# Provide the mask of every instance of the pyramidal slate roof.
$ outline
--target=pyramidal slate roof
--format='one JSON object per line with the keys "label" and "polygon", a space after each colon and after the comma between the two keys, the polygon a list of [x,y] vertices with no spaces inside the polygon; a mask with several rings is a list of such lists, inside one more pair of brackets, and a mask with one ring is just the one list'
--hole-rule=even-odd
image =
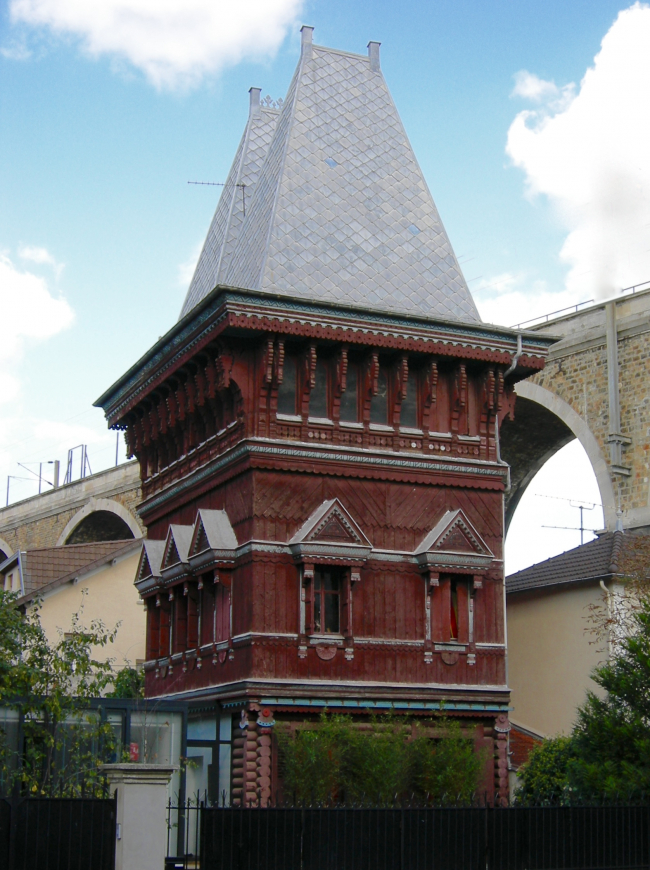
{"label": "pyramidal slate roof", "polygon": [[285,101],[271,106],[260,103],[260,90],[251,88],[251,108],[246,128],[218,205],[181,312],[183,317],[219,284],[278,295],[470,322],[480,322],[480,318],[379,67],[379,44],[370,42],[368,57],[312,45],[312,28],[303,27],[301,57]]}

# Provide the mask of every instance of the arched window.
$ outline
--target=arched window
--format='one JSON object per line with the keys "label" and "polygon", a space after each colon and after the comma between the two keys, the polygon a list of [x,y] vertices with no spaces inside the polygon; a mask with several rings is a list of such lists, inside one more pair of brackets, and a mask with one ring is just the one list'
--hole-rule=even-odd
{"label": "arched window", "polygon": [[110,511],[99,510],[91,513],[81,520],[68,536],[65,545],[97,542],[134,539],[134,535],[128,525],[116,514]]}

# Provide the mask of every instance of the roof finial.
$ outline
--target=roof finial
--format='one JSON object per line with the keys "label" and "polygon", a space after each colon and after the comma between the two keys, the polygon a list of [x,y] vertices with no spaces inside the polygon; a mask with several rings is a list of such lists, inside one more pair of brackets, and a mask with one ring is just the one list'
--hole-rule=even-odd
{"label": "roof finial", "polygon": [[623,513],[619,505],[619,507],[616,512],[616,516],[615,531],[624,532],[622,516],[623,518]]}
{"label": "roof finial", "polygon": [[308,58],[312,56],[313,33],[314,27],[303,25],[301,28],[301,47],[302,57]]}
{"label": "roof finial", "polygon": [[380,71],[380,47],[381,43],[372,41],[370,41],[367,46],[368,50],[368,56],[370,60],[370,67],[371,71],[376,72]]}
{"label": "roof finial", "polygon": [[260,117],[260,101],[261,89],[259,88],[251,87],[249,90],[250,100],[250,104],[249,113],[250,117]]}

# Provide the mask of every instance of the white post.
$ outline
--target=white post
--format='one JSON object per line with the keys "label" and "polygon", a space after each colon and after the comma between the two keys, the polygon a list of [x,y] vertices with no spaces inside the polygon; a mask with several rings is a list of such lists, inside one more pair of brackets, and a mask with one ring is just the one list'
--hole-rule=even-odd
{"label": "white post", "polygon": [[117,833],[115,870],[163,870],[166,854],[167,832],[166,810],[167,804],[167,786],[172,775],[177,768],[171,765],[126,763],[102,765],[102,769],[107,773],[111,795],[117,790]]}

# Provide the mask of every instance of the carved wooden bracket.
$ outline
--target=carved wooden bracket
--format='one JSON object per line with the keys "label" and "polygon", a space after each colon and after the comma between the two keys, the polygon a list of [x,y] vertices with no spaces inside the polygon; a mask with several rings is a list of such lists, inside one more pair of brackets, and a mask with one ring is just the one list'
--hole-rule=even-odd
{"label": "carved wooden bracket", "polygon": [[275,381],[279,386],[283,380],[283,370],[285,354],[285,344],[283,339],[278,339],[276,345],[274,371]]}
{"label": "carved wooden bracket", "polygon": [[266,343],[263,369],[264,373],[264,383],[268,385],[272,383],[274,366],[274,339],[272,337],[267,339]]}
{"label": "carved wooden bracket", "polygon": [[348,350],[347,346],[343,345],[340,350],[336,364],[336,376],[335,391],[336,395],[340,397],[345,392],[347,384],[348,356]]}
{"label": "carved wooden bracket", "polygon": [[377,350],[373,350],[368,358],[366,366],[367,376],[367,382],[368,394],[371,396],[375,396],[378,391],[379,361],[379,353]]}

